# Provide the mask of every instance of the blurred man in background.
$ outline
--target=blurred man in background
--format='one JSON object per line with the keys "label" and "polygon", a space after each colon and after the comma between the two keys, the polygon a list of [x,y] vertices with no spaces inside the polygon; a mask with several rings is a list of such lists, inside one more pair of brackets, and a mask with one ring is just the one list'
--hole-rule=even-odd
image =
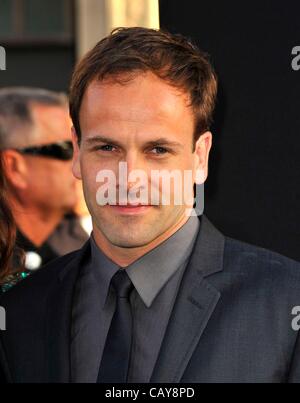
{"label": "blurred man in background", "polygon": [[26,269],[35,269],[55,258],[76,249],[80,248],[88,236],[80,224],[79,218],[73,213],[78,202],[78,187],[71,171],[71,161],[73,152],[70,140],[70,128],[71,124],[68,111],[67,96],[43,89],[12,87],[0,89],[0,148],[3,152],[5,164],[5,171],[8,184],[10,205],[18,228],[17,244],[26,251]]}

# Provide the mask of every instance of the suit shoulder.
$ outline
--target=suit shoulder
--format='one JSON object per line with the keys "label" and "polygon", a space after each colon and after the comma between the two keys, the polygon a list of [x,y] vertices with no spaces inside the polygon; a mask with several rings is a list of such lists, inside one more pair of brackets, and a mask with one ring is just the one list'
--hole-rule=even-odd
{"label": "suit shoulder", "polygon": [[229,237],[225,237],[224,260],[224,266],[228,268],[229,267],[233,270],[243,270],[244,267],[248,270],[259,270],[263,275],[263,272],[269,273],[276,271],[278,274],[282,272],[286,275],[297,277],[300,281],[300,263],[297,261],[273,251],[238,240]]}

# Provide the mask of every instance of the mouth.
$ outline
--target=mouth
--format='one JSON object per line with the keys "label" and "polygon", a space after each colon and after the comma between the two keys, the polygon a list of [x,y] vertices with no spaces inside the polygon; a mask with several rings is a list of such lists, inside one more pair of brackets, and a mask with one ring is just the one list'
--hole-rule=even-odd
{"label": "mouth", "polygon": [[109,206],[115,210],[113,211],[123,214],[138,214],[143,213],[147,211],[152,207],[154,206],[150,205],[145,205],[138,203],[134,204],[120,205],[119,204],[115,205],[111,205]]}

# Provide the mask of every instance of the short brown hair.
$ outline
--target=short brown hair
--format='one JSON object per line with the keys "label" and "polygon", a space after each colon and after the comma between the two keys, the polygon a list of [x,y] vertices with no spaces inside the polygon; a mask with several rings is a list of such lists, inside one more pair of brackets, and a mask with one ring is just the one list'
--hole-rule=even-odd
{"label": "short brown hair", "polygon": [[194,142],[209,128],[211,124],[217,89],[217,78],[206,54],[201,51],[186,38],[178,34],[172,34],[164,31],[137,27],[131,28],[118,28],[112,31],[110,35],[98,42],[94,48],[90,50],[76,66],[72,77],[70,89],[70,114],[80,144],[81,136],[79,117],[79,111],[84,93],[88,85],[95,79],[102,81],[107,78],[115,77],[118,82],[120,77],[127,73],[145,72],[150,71],[173,86],[187,93],[190,99],[190,105],[194,111],[195,119]]}

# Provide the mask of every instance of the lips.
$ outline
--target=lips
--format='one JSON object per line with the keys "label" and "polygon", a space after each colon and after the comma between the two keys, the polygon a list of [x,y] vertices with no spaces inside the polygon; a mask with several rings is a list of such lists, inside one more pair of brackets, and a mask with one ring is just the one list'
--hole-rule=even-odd
{"label": "lips", "polygon": [[110,208],[111,206],[114,210],[114,211],[125,214],[135,214],[142,213],[146,211],[153,206],[150,205],[136,204],[135,205],[131,204],[126,204],[128,205],[111,205]]}
{"label": "lips", "polygon": [[134,207],[147,206],[151,206],[149,205],[142,204],[140,203],[135,203],[137,204],[132,203],[132,204],[129,203],[125,205],[120,204],[116,204],[116,206],[121,207]]}

